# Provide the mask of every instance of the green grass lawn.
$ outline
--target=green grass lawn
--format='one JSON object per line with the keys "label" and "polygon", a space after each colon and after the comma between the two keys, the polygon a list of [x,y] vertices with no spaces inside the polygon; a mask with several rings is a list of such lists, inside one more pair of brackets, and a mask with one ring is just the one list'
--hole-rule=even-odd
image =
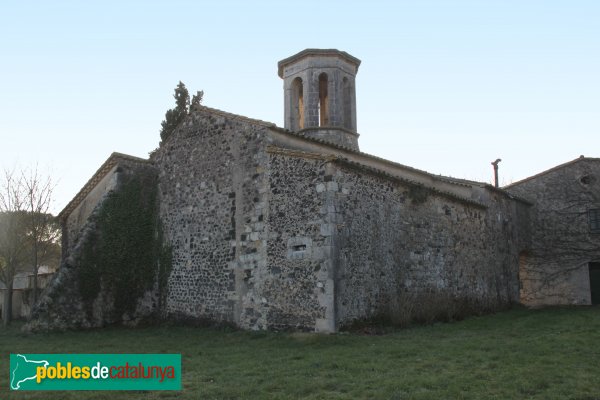
{"label": "green grass lawn", "polygon": [[[211,399],[556,399],[600,399],[600,307],[530,310],[518,309],[489,316],[471,318],[461,322],[411,328],[377,336],[350,334],[325,335],[289,333],[241,332],[218,329],[174,327],[132,329],[114,328],[84,332],[27,335],[20,333],[18,325],[6,330],[0,329],[0,366],[0,398],[70,399],[75,398],[103,399],[172,398]],[[183,392],[8,392],[9,353],[182,353]]]}

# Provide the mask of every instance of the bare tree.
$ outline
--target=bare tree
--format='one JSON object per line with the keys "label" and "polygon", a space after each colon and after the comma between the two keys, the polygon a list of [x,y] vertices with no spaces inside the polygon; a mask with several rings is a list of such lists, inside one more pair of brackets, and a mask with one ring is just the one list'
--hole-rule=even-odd
{"label": "bare tree", "polygon": [[12,305],[13,283],[16,274],[28,265],[33,275],[33,303],[37,302],[38,288],[38,281],[37,276],[41,263],[56,259],[60,231],[53,216],[49,212],[54,186],[50,177],[42,175],[37,167],[18,173],[14,170],[5,169],[0,177],[0,279],[5,286],[2,316],[4,326],[8,325],[12,318]]}
{"label": "bare tree", "polygon": [[25,213],[22,211],[25,203],[25,192],[22,180],[16,176],[15,172],[5,169],[0,177],[0,279],[5,285],[4,297],[2,315],[3,325],[7,326],[10,322],[12,318],[12,305],[13,283],[14,277],[18,270],[23,264],[27,254],[27,242],[25,224]]}
{"label": "bare tree", "polygon": [[22,173],[21,180],[26,196],[24,206],[27,212],[27,226],[30,237],[31,251],[31,271],[33,275],[33,303],[37,303],[38,293],[38,273],[42,256],[48,249],[48,241],[56,240],[57,230],[52,230],[52,222],[54,217],[48,212],[51,204],[54,185],[50,176],[41,176],[37,166],[33,169]]}

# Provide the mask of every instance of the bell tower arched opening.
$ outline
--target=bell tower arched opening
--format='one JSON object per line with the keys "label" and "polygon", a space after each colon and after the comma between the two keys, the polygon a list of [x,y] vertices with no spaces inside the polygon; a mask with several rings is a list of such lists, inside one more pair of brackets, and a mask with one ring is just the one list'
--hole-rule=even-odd
{"label": "bell tower arched opening", "polygon": [[304,129],[304,93],[303,82],[300,77],[296,77],[292,83],[292,97],[291,101],[292,115],[292,129],[295,130]]}
{"label": "bell tower arched opening", "polygon": [[361,61],[345,52],[334,49],[307,49],[278,62],[278,74],[284,81],[284,127],[305,137],[317,139],[358,151],[358,137],[356,121],[355,78]]}
{"label": "bell tower arched opening", "polygon": [[352,88],[348,78],[344,77],[342,81],[342,91],[343,113],[343,124],[344,128],[348,129],[352,129],[352,105],[354,101]]}
{"label": "bell tower arched opening", "polygon": [[328,94],[328,77],[326,73],[321,73],[318,78],[319,96],[319,109],[318,107],[319,115],[319,126],[322,127],[329,126],[329,110],[328,103],[329,99]]}

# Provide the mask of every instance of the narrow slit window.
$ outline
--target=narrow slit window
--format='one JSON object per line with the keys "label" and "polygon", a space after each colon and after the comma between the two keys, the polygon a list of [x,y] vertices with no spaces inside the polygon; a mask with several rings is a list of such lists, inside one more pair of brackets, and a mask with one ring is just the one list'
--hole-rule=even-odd
{"label": "narrow slit window", "polygon": [[292,246],[293,251],[297,252],[298,251],[302,251],[306,250],[306,245],[304,244],[299,244],[301,245],[296,245]]}

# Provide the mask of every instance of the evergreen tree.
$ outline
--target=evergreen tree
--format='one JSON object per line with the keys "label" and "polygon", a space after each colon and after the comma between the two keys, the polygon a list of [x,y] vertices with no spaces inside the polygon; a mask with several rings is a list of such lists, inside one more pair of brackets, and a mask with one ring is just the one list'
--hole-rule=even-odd
{"label": "evergreen tree", "polygon": [[[174,96],[176,104],[175,108],[168,110],[165,115],[165,119],[162,121],[160,134],[161,140],[161,144],[174,132],[177,127],[193,109],[201,104],[203,97],[203,91],[197,91],[190,101],[189,93],[184,83],[180,81],[175,90]],[[153,154],[156,151],[154,151],[149,154]]]}
{"label": "evergreen tree", "polygon": [[203,91],[197,91],[197,92],[192,98],[189,111],[191,112],[192,110],[201,104],[203,97]]}
{"label": "evergreen tree", "polygon": [[189,104],[190,100],[188,91],[184,84],[180,81],[175,90],[174,97],[176,101],[176,107],[167,111],[165,115],[165,120],[162,121],[160,135],[162,144],[174,131],[179,124],[183,121],[188,112]]}

